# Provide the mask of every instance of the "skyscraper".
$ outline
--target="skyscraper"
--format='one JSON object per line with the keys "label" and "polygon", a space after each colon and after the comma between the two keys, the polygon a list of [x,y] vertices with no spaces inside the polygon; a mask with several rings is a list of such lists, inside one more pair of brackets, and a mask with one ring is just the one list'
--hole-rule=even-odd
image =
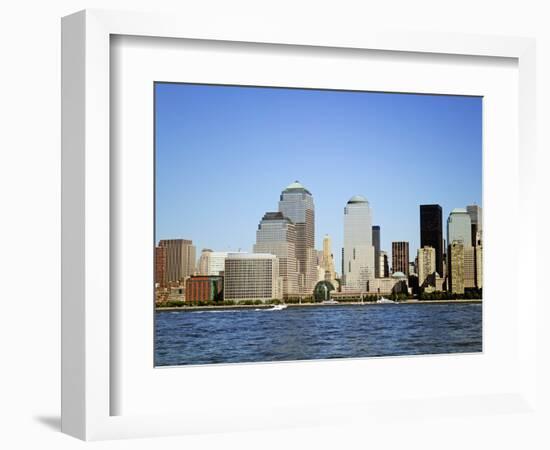
{"label": "skyscraper", "polygon": [[290,219],[295,226],[296,234],[295,249],[296,247],[296,257],[298,264],[298,288],[300,293],[305,294],[311,294],[317,281],[316,256],[316,252],[314,248],[315,234],[315,229],[314,204],[312,194],[301,184],[297,180],[285,188],[280,195],[279,210],[286,217]]}
{"label": "skyscraper", "polygon": [[335,278],[336,278],[335,273],[334,261],[332,252],[331,243],[331,239],[329,235],[325,235],[323,241],[323,256],[322,261],[324,270],[329,273],[329,279],[334,282]]}
{"label": "skyscraper", "polygon": [[381,277],[380,270],[380,249],[381,251],[380,242],[380,226],[374,225],[372,228],[372,243],[374,247],[375,251],[375,277]]}
{"label": "skyscraper", "polygon": [[465,248],[472,246],[471,231],[471,219],[466,209],[460,208],[454,208],[450,214],[447,221],[447,242],[450,247],[454,241],[462,242]]}
{"label": "skyscraper", "polygon": [[388,259],[387,252],[381,250],[379,256],[379,265],[380,269],[379,278],[385,278],[389,277],[389,264]]}
{"label": "skyscraper", "polygon": [[449,246],[448,254],[449,264],[449,289],[452,293],[463,294],[464,292],[464,251],[465,247],[462,241],[455,240]]}
{"label": "skyscraper", "polygon": [[201,254],[198,261],[197,273],[200,275],[208,275],[208,269],[210,257],[211,253],[212,255],[212,250],[210,249],[206,249],[206,248],[201,251]]}
{"label": "skyscraper", "polygon": [[258,226],[256,234],[256,243],[254,246],[254,253],[268,253],[277,256],[279,260],[279,274],[282,278],[283,282],[283,295],[290,295],[298,293],[298,275],[295,245],[296,241],[296,233],[295,226],[289,218],[284,216],[282,212],[266,212]]}
{"label": "skyscraper", "polygon": [[356,195],[351,198],[344,209],[344,235],[343,270],[344,290],[349,291],[368,291],[368,282],[375,278],[375,250],[372,241],[372,214],[368,201],[362,196]]}
{"label": "skyscraper", "polygon": [[466,209],[471,220],[471,231],[472,245],[475,246],[481,244],[482,238],[482,209],[480,206],[473,204],[475,205],[467,205]]}
{"label": "skyscraper", "polygon": [[158,246],[155,249],[154,259],[155,271],[155,284],[161,287],[166,287],[166,248]]}
{"label": "skyscraper", "polygon": [[472,288],[476,287],[476,281],[477,277],[475,248],[472,244],[476,242],[472,240],[472,228],[470,215],[466,209],[460,208],[455,208],[450,214],[447,223],[448,259],[448,269],[451,292],[456,293],[464,293],[464,288]]}
{"label": "skyscraper", "polygon": [[429,204],[427,205],[420,205],[420,246],[423,247],[428,246],[434,248],[436,261],[436,272],[442,277],[444,276],[443,259],[444,248],[443,239],[443,233],[442,210],[441,206],[437,204]]}
{"label": "skyscraper", "polygon": [[408,276],[409,274],[409,242],[403,241],[392,242],[392,273],[401,272]]}
{"label": "skyscraper", "polygon": [[166,282],[183,282],[185,278],[193,274],[195,270],[195,246],[193,245],[191,240],[181,239],[169,239],[159,241],[159,247],[163,247],[166,248]]}
{"label": "skyscraper", "polygon": [[228,256],[228,252],[213,251],[210,254],[208,259],[207,274],[213,276],[220,275],[225,269],[225,260]]}
{"label": "skyscraper", "polygon": [[436,252],[434,248],[429,246],[424,246],[418,250],[418,283],[421,288],[426,284],[430,282],[430,277],[434,278],[433,279],[435,287],[435,277],[431,276],[436,272]]}

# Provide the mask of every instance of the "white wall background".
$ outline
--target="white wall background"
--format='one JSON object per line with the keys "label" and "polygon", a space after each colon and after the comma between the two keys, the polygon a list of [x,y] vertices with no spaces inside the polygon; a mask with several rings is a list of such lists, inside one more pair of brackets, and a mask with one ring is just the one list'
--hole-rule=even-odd
{"label": "white wall background", "polygon": [[[191,14],[207,19],[212,14],[224,16],[238,27],[239,21],[265,17],[282,27],[293,26],[324,28],[381,26],[405,30],[450,31],[538,37],[538,84],[539,200],[542,215],[548,207],[549,177],[545,174],[549,167],[550,85],[550,17],[544,1],[463,0],[459,2],[438,0],[362,1],[249,1],[245,0],[221,1],[66,0],[44,2],[23,0],[3,4],[0,10],[0,155],[1,213],[0,220],[0,333],[2,369],[0,373],[0,447],[9,449],[43,447],[63,449],[81,448],[86,444],[59,433],[60,297],[59,247],[60,243],[60,17],[84,8],[126,9],[148,11],[165,10]],[[497,416],[445,419],[425,423],[414,418],[374,429],[367,424],[362,429],[341,427],[300,429],[236,434],[93,443],[94,448],[183,448],[311,448],[502,448],[550,448],[547,431],[550,415],[533,420],[529,416],[504,415]],[[540,311],[540,336],[541,398],[550,406],[549,388],[544,385],[550,380],[549,360],[550,334],[544,327],[550,308],[543,304]],[[543,282],[543,255],[550,253],[543,217],[539,217],[540,246],[538,272]]]}

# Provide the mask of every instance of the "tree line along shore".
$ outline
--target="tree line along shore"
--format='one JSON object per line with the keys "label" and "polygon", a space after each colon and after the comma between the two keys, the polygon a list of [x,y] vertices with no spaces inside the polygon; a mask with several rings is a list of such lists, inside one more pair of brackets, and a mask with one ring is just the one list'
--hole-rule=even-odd
{"label": "tree line along shore", "polygon": [[[267,307],[281,304],[285,304],[289,306],[310,306],[321,305],[326,306],[337,305],[378,304],[377,300],[381,297],[376,295],[367,295],[362,297],[358,296],[352,296],[338,299],[329,303],[316,300],[312,297],[306,297],[300,298],[296,297],[288,298],[283,301],[278,299],[273,299],[269,301],[255,300],[245,300],[237,301],[231,300],[209,301],[173,301],[156,302],[156,309],[177,308],[218,307],[219,308],[230,307]],[[429,303],[477,303],[481,301],[482,297],[482,290],[469,291],[464,294],[455,294],[444,291],[436,291],[429,293],[424,292],[417,296],[413,296],[404,294],[392,294],[385,298],[398,303],[408,304]]]}

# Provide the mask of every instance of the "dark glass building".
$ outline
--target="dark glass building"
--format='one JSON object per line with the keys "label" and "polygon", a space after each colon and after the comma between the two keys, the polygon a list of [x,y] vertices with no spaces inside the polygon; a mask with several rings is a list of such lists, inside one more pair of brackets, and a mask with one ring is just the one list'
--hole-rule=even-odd
{"label": "dark glass building", "polygon": [[375,250],[375,277],[382,277],[381,273],[380,264],[380,226],[374,225],[372,228],[372,244]]}
{"label": "dark glass building", "polygon": [[441,206],[436,204],[429,205],[420,205],[420,244],[421,248],[428,246],[435,248],[436,258],[436,270],[439,275],[443,277],[443,233],[442,210]]}

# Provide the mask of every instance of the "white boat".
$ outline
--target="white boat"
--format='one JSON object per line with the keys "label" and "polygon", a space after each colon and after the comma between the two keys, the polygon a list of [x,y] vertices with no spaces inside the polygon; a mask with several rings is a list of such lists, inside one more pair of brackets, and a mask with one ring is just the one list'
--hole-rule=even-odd
{"label": "white boat", "polygon": [[398,303],[394,301],[383,297],[379,298],[376,303],[383,304],[393,304]]}
{"label": "white boat", "polygon": [[329,299],[331,300],[325,300],[320,303],[324,304],[338,304],[339,302],[333,299]]}
{"label": "white boat", "polygon": [[265,310],[269,311],[275,311],[282,310],[287,308],[287,306],[286,304],[283,304],[279,305],[275,305],[271,308]]}

